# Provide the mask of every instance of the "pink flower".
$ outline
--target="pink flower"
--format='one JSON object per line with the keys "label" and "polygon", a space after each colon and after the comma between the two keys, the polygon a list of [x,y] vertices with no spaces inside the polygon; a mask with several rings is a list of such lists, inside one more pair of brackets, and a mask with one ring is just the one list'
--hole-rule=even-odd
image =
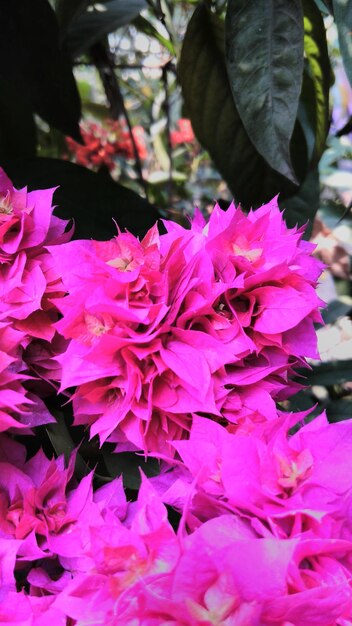
{"label": "pink flower", "polygon": [[27,188],[16,190],[4,172],[0,169],[0,374],[0,432],[9,428],[27,428],[53,421],[41,399],[29,391],[27,384],[31,377],[25,362],[24,350],[30,345],[32,338],[49,342],[53,339],[55,331],[52,324],[58,319],[58,314],[52,302],[52,298],[61,295],[60,277],[46,248],[47,245],[56,245],[69,239],[71,233],[65,233],[66,223],[53,215],[52,198],[54,190],[47,190],[27,192]]}
{"label": "pink flower", "polygon": [[22,346],[29,342],[23,332],[14,329],[11,323],[0,322],[0,433],[10,429],[14,430],[19,429],[25,434],[32,427],[54,421],[40,398],[29,391],[25,386],[29,378],[25,372],[26,366],[23,360],[23,351]]}
{"label": "pink flower", "polygon": [[341,540],[352,541],[352,528],[349,521],[352,501],[352,490],[350,480],[352,425],[348,421],[329,425],[324,414],[307,424],[292,436],[288,434],[293,425],[307,414],[280,414],[270,428],[263,429],[261,424],[248,433],[239,431],[234,434],[212,421],[199,417],[194,418],[189,440],[174,441],[173,444],[182,461],[172,470],[151,480],[165,502],[182,512],[189,528],[194,529],[206,520],[227,511],[231,511],[248,522],[258,535],[264,537],[271,535],[283,539],[297,538],[305,534],[312,538],[334,541]]}
{"label": "pink flower", "polygon": [[87,554],[90,558],[90,570],[77,576],[63,591],[53,605],[77,620],[93,619],[96,624],[108,624],[116,613],[115,602],[138,585],[141,580],[153,580],[164,576],[173,569],[180,553],[179,542],[167,519],[167,511],[147,480],[143,477],[137,502],[130,504],[123,525],[117,516],[113,518],[109,515],[109,523],[104,526],[90,529],[90,539],[85,546]]}
{"label": "pink flower", "polygon": [[[273,537],[259,538],[250,527],[233,515],[224,515],[206,522],[191,535],[172,539],[172,531],[162,532],[164,521],[160,520],[157,534],[140,534],[140,538],[121,529],[114,536],[96,536],[98,548],[95,558],[96,563],[89,575],[80,575],[59,594],[53,606],[77,620],[77,626],[83,626],[89,619],[96,625],[114,626],[118,624],[186,626],[196,626],[200,624],[273,626],[277,624],[319,624],[329,626],[349,617],[352,606],[349,568],[343,563],[351,554],[352,542],[300,538],[284,540]],[[104,551],[100,552],[100,544],[105,545]]]}
{"label": "pink flower", "polygon": [[[44,326],[45,316],[49,316],[46,324],[51,323],[50,314],[50,295],[56,294],[59,278],[45,247],[49,245],[55,245],[68,240],[70,235],[64,233],[67,223],[52,215],[52,198],[54,189],[28,192],[26,188],[19,190],[15,189],[2,169],[0,175],[0,224],[1,292],[0,319],[9,318],[21,321],[21,330],[26,331],[28,325],[33,333],[38,326]],[[33,314],[41,316],[36,322],[31,318]],[[48,328],[46,338],[54,331]]]}
{"label": "pink flower", "polygon": [[75,454],[71,459],[69,466],[65,469],[63,458],[50,461],[41,450],[25,463],[25,448],[4,438],[2,442],[4,450],[9,449],[4,459],[4,452],[0,451],[1,466],[0,479],[0,535],[8,540],[17,540],[18,546],[17,553],[25,560],[30,560],[58,555],[66,556],[67,549],[72,558],[82,554],[81,539],[78,541],[74,531],[75,527],[90,523],[94,520],[98,523],[102,521],[98,506],[94,503],[91,485],[92,475],[83,478],[79,485],[75,486],[72,476],[75,460]]}
{"label": "pink flower", "polygon": [[51,606],[54,598],[50,596],[35,597],[26,595],[22,592],[13,591],[1,594],[0,611],[0,625],[8,624],[12,626],[45,626],[49,623],[53,626],[69,626],[69,623],[64,613],[55,609]]}
{"label": "pink flower", "polygon": [[[276,418],[273,398],[283,399],[297,387],[288,380],[295,365],[304,363],[304,356],[317,356],[314,323],[320,319],[318,308],[321,303],[314,289],[322,267],[311,255],[313,247],[302,240],[302,232],[285,226],[275,201],[246,216],[233,206],[225,213],[216,206],[207,225],[198,214],[189,231],[171,222],[165,223],[169,233],[160,236],[155,226],[141,242],[128,233],[120,234],[110,242],[75,241],[51,250],[68,295],[55,302],[63,316],[55,327],[70,342],[66,352],[59,359],[62,366],[61,389],[77,386],[74,396],[75,424],[90,424],[92,435],[98,434],[102,443],[107,439],[118,444],[127,440],[143,451],[164,451],[168,441],[186,436],[194,414],[205,413],[217,419],[224,417],[234,425],[249,419],[254,405],[258,407],[256,421]],[[259,405],[255,400],[255,389],[260,389],[261,401]]]}

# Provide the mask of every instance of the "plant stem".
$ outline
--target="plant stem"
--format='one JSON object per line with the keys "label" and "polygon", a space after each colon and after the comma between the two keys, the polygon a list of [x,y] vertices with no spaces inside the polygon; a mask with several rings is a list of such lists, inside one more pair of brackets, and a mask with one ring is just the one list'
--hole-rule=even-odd
{"label": "plant stem", "polygon": [[145,193],[146,198],[148,199],[148,191],[147,184],[143,176],[141,161],[139,155],[133,132],[132,125],[128,114],[115,71],[113,58],[106,44],[100,42],[90,48],[90,55],[95,66],[97,67],[109,105],[112,119],[117,120],[123,115],[126,121],[133,150],[136,171],[141,185]]}

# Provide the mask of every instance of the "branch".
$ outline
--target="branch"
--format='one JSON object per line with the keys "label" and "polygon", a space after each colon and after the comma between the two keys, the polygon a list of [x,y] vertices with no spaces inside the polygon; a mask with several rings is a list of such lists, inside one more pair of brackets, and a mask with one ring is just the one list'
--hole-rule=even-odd
{"label": "branch", "polygon": [[148,191],[146,182],[143,177],[142,167],[132,128],[131,122],[129,117],[114,69],[114,61],[112,56],[106,45],[102,43],[97,43],[90,48],[90,55],[94,64],[97,68],[102,82],[109,105],[112,119],[117,120],[123,115],[126,121],[133,149],[135,165],[139,180],[145,192],[146,198],[148,198]]}
{"label": "branch", "polygon": [[170,103],[169,100],[168,77],[168,63],[162,69],[162,77],[164,86],[165,96],[163,107],[165,113],[166,119],[167,141],[167,149],[169,160],[169,169],[168,192],[168,200],[169,208],[171,209],[173,202],[173,180],[172,176],[173,168],[172,152],[171,135],[170,129],[171,129]]}
{"label": "branch", "polygon": [[111,61],[111,55],[105,44],[100,42],[93,45],[90,49],[90,54],[93,63],[97,68],[110,108],[110,114],[113,120],[117,120],[123,112],[121,100],[121,96],[116,77]]}

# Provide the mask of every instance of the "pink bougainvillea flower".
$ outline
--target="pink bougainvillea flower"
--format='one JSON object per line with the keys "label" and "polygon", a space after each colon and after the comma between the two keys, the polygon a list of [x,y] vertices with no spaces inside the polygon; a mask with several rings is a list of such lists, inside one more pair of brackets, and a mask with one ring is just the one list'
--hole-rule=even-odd
{"label": "pink bougainvillea flower", "polygon": [[54,597],[46,595],[39,597],[27,595],[23,592],[10,591],[12,592],[1,593],[0,610],[0,626],[8,625],[15,626],[45,626],[49,623],[53,626],[72,626],[64,613],[52,607]]}
{"label": "pink bougainvillea flower", "polygon": [[90,558],[90,570],[75,577],[59,595],[53,605],[74,619],[93,620],[97,624],[109,623],[116,612],[115,605],[117,599],[136,586],[142,580],[154,580],[172,571],[179,557],[180,551],[179,541],[168,521],[166,509],[147,480],[143,477],[137,501],[128,505],[123,525],[116,514],[113,519],[110,514],[106,518],[106,524],[90,530],[90,539],[85,546],[86,553]]}
{"label": "pink bougainvillea flower", "polygon": [[[302,231],[286,227],[275,200],[246,216],[232,205],[226,213],[216,206],[207,224],[198,213],[189,231],[172,222],[165,222],[168,233],[159,236],[156,226],[140,241],[128,233],[120,234],[110,242],[74,241],[52,249],[54,261],[68,295],[55,301],[63,317],[55,327],[70,343],[60,361],[62,368],[61,389],[77,386],[74,398],[75,424],[90,424],[92,435],[98,434],[102,443],[107,439],[118,444],[127,440],[143,451],[164,451],[168,441],[185,436],[189,430],[193,414],[205,413],[217,419],[224,418],[235,425],[249,420],[253,407],[257,403],[257,422],[275,418],[274,399],[283,399],[296,388],[288,379],[295,365],[304,363],[304,356],[317,356],[314,323],[320,319],[318,308],[321,304],[314,290],[322,265],[310,256],[314,247],[302,240]],[[255,402],[256,388],[261,395],[261,402]]]}
{"label": "pink bougainvillea flower", "polygon": [[351,468],[352,425],[347,421],[329,425],[324,414],[304,426],[293,435],[289,436],[290,429],[308,413],[298,414],[279,414],[269,436],[260,425],[249,432],[238,431],[233,433],[211,420],[200,417],[194,417],[189,439],[172,442],[183,464],[178,463],[176,468],[153,479],[154,485],[166,503],[183,512],[189,528],[197,528],[201,522],[229,510],[247,520],[260,536],[266,537],[269,532],[280,538],[296,538],[309,531],[311,537],[335,540],[352,540],[352,527],[349,520],[352,500],[352,489],[349,477]]}
{"label": "pink bougainvillea flower", "polygon": [[54,265],[52,257],[47,251],[46,246],[55,246],[70,239],[70,233],[65,232],[67,223],[53,215],[52,197],[54,189],[28,192],[26,188],[17,191],[2,169],[0,169],[0,374],[0,432],[12,428],[27,428],[53,421],[41,399],[34,392],[34,387],[27,383],[31,378],[24,352],[30,345],[32,340],[51,342],[55,333],[53,324],[58,318],[58,312],[52,302],[53,298],[63,294],[59,275]]}
{"label": "pink bougainvillea flower", "polygon": [[95,563],[90,573],[79,575],[57,596],[53,606],[76,620],[78,626],[94,622],[95,626],[141,625],[200,626],[198,624],[224,626],[274,626],[279,624],[320,625],[344,624],[351,612],[352,599],[348,561],[352,548],[352,543],[347,541],[313,540],[302,537],[284,540],[273,537],[259,538],[249,526],[234,515],[223,515],[205,522],[189,536],[177,538],[165,525],[164,514],[158,523],[152,522],[153,533],[143,534],[144,521],[138,535],[115,528],[115,536],[95,535],[98,549],[93,556]]}
{"label": "pink bougainvillea flower", "polygon": [[3,589],[0,593],[0,622],[1,626],[8,624],[12,626],[33,626],[33,611],[32,611],[29,598],[23,593],[18,593],[14,590],[5,592]]}
{"label": "pink bougainvillea flower", "polygon": [[[1,287],[0,319],[10,318],[21,321],[23,331],[28,324],[32,333],[36,327],[44,325],[44,312],[51,308],[48,299],[49,294],[57,292],[56,285],[59,281],[59,277],[52,263],[52,259],[46,250],[46,245],[56,245],[69,239],[70,233],[65,234],[66,222],[52,215],[53,210],[52,199],[54,189],[28,192],[26,188],[19,190],[15,189],[2,169],[0,175],[0,233]],[[37,322],[29,316],[33,314],[41,315]],[[48,334],[53,333],[53,329],[47,330]],[[42,328],[39,332],[44,333]]]}
{"label": "pink bougainvillea flower", "polygon": [[26,365],[23,360],[23,343],[29,343],[23,332],[14,329],[11,323],[0,322],[0,432],[19,429],[25,434],[32,427],[53,421],[52,417],[39,397],[29,391],[25,386],[29,378],[25,373]]}
{"label": "pink bougainvillea flower", "polygon": [[23,352],[23,360],[31,376],[26,383],[26,387],[35,394],[41,398],[45,398],[57,392],[60,385],[61,375],[61,367],[58,361],[57,357],[67,350],[67,341],[56,332],[50,341],[42,339],[33,338]]}
{"label": "pink bougainvillea flower", "polygon": [[[94,503],[91,484],[92,474],[86,477],[76,486],[72,478],[75,459],[75,455],[72,456],[69,466],[65,468],[63,457],[50,461],[41,450],[26,463],[24,457],[24,449],[18,444],[14,444],[3,435],[2,446],[5,451],[10,443],[9,453],[3,460],[4,452],[0,450],[1,465],[0,478],[0,535],[8,540],[17,540],[19,544],[17,551],[22,560],[31,560],[61,554],[64,545],[63,556],[69,551],[72,557],[79,556],[82,550],[76,536],[73,531],[77,525],[81,527],[90,523],[102,521],[98,505]],[[13,462],[9,461],[13,455],[15,457]],[[78,555],[74,552],[77,547]]]}

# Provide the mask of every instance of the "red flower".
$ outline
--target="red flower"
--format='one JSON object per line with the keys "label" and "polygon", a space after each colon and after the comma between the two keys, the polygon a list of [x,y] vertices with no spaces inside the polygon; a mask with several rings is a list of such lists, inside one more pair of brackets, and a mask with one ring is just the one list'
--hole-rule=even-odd
{"label": "red flower", "polygon": [[189,119],[182,118],[177,122],[178,130],[172,131],[170,134],[171,143],[173,147],[183,143],[192,143],[195,138],[191,124]]}

